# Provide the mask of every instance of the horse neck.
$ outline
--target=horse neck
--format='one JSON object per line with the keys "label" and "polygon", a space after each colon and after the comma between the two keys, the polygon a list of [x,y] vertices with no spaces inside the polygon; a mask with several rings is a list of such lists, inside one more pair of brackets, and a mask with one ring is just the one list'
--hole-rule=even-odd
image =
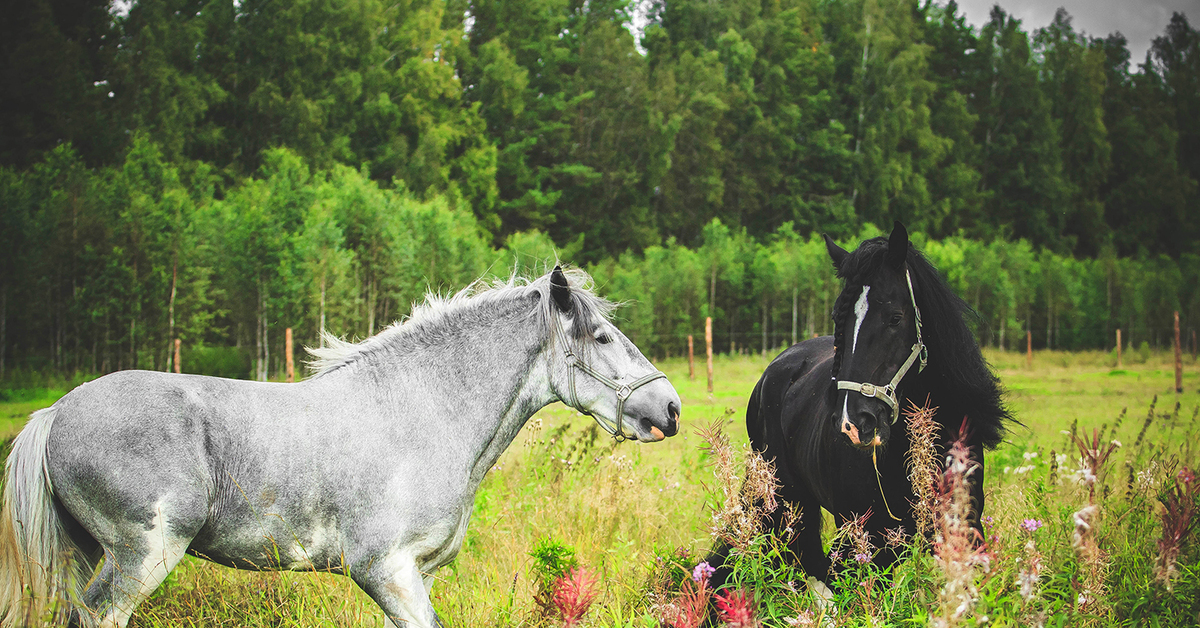
{"label": "horse neck", "polygon": [[471,466],[472,487],[477,485],[532,415],[556,398],[550,387],[543,331],[527,307],[517,304],[498,304],[494,315],[466,311],[445,329],[413,334],[422,338],[402,337],[339,374],[343,385],[366,386],[368,395],[387,407],[401,395],[434,412],[434,416],[409,416],[400,408],[392,408],[394,420],[421,422],[417,431],[436,435],[443,425],[450,433],[444,437],[454,442],[454,456],[463,456],[460,462]]}

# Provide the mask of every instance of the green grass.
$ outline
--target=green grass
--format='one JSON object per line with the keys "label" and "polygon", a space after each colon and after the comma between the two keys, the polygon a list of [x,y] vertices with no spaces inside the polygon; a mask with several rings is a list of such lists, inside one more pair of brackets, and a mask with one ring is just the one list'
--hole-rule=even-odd
{"label": "green grass", "polygon": [[[1126,461],[1161,480],[1174,459],[1193,465],[1194,412],[1200,405],[1200,368],[1187,356],[1183,395],[1174,393],[1173,355],[1129,356],[1122,370],[1115,370],[1115,357],[1101,353],[1036,352],[1030,369],[1023,354],[988,352],[1020,421],[1004,444],[988,454],[987,515],[993,517],[991,536],[999,568],[981,581],[979,614],[987,614],[991,625],[1026,625],[1035,612],[1064,617],[1067,625],[1135,625],[1149,616],[1162,625],[1195,625],[1200,562],[1193,543],[1184,548],[1184,574],[1172,598],[1149,581],[1158,535],[1154,496],[1147,491],[1125,499]],[[483,483],[463,549],[455,563],[437,573],[433,602],[448,626],[553,626],[537,609],[532,548],[549,538],[575,549],[579,563],[601,575],[601,594],[584,623],[591,626],[656,626],[647,597],[656,563],[676,552],[695,565],[710,545],[708,528],[716,483],[695,429],[722,418],[734,445],[745,445],[744,410],[749,393],[769,360],[756,356],[719,356],[715,362],[716,392],[707,393],[703,360],[697,361],[697,378],[689,380],[686,360],[672,359],[659,363],[683,398],[685,427],[679,436],[658,444],[615,443],[598,435],[591,420],[556,404],[534,417]],[[138,626],[381,626],[382,614],[344,577],[307,574],[263,574],[234,571],[189,557],[135,617]],[[1069,482],[1049,484],[1049,452],[1076,454],[1062,433],[1075,423],[1082,434],[1106,425],[1106,437],[1123,442],[1107,474],[1100,541],[1108,556],[1110,597],[1103,615],[1069,615],[1079,572],[1071,546],[1072,514],[1088,497]],[[890,586],[859,587],[866,597],[840,598],[842,625],[923,625],[936,595],[938,572],[928,554],[907,561]],[[1047,526],[1034,535],[1047,565],[1038,606],[1022,606],[1013,590],[1014,560],[1023,550],[1018,523],[1027,516],[1043,519]],[[750,583],[760,593],[768,625],[781,625],[781,617],[813,606],[811,596],[778,588],[798,574],[783,572]],[[27,412],[53,401],[60,393],[48,391],[35,399],[0,402],[0,437],[15,434]],[[1159,398],[1142,447],[1133,448],[1154,396]],[[878,581],[878,574],[852,573],[860,581]],[[769,563],[753,563],[769,574]]]}

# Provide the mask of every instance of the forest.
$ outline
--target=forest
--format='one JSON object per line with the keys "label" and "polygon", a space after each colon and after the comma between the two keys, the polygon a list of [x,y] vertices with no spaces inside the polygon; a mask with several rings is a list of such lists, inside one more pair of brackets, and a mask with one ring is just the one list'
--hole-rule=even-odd
{"label": "forest", "polygon": [[13,5],[0,29],[0,378],[13,384],[38,375],[172,368],[174,339],[181,338],[183,371],[264,379],[281,374],[285,327],[303,344],[319,343],[319,330],[360,339],[403,317],[426,292],[459,290],[478,277],[540,272],[555,258],[591,271],[601,294],[623,302],[621,327],[651,356],[679,355],[711,315],[717,352],[767,352],[815,333],[830,333],[829,309],[839,288],[819,235],[826,232],[847,249],[902,220],[919,247],[974,309],[982,344],[1023,351],[1028,331],[1034,348],[1112,350],[1118,328],[1130,350],[1170,345],[1175,311],[1192,352],[1200,309],[1200,33],[1177,13],[1143,59],[1132,59],[1123,35],[1078,33],[1062,9],[1048,25],[1023,24],[997,5],[984,25],[968,24],[956,4],[894,0],[296,0],[280,3],[263,0],[31,0]]}

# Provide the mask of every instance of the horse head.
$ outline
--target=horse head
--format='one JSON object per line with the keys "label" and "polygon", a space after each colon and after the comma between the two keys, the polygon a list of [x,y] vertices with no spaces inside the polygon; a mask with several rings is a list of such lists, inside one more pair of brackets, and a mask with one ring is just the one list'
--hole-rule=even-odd
{"label": "horse head", "polygon": [[632,342],[624,335],[592,301],[580,298],[561,268],[556,266],[550,276],[550,299],[554,355],[551,359],[551,384],[561,401],[592,417],[617,439],[634,438],[643,442],[660,441],[679,432],[680,397],[661,371],[657,370]]}
{"label": "horse head", "polygon": [[837,397],[832,419],[836,428],[848,437],[853,446],[864,448],[887,444],[891,427],[899,417],[902,386],[925,367],[926,353],[921,334],[920,311],[915,299],[907,261],[910,246],[906,228],[897,221],[890,236],[865,242],[853,253],[849,253],[825,237],[828,252],[846,285],[835,304],[835,354],[833,376]]}

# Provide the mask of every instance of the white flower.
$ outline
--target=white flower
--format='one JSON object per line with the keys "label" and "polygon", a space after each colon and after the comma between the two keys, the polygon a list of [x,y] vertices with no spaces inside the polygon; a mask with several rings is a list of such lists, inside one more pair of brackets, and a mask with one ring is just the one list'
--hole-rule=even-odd
{"label": "white flower", "polygon": [[1038,457],[1037,452],[1027,452],[1023,453],[1023,459],[1027,462],[1034,459]]}

